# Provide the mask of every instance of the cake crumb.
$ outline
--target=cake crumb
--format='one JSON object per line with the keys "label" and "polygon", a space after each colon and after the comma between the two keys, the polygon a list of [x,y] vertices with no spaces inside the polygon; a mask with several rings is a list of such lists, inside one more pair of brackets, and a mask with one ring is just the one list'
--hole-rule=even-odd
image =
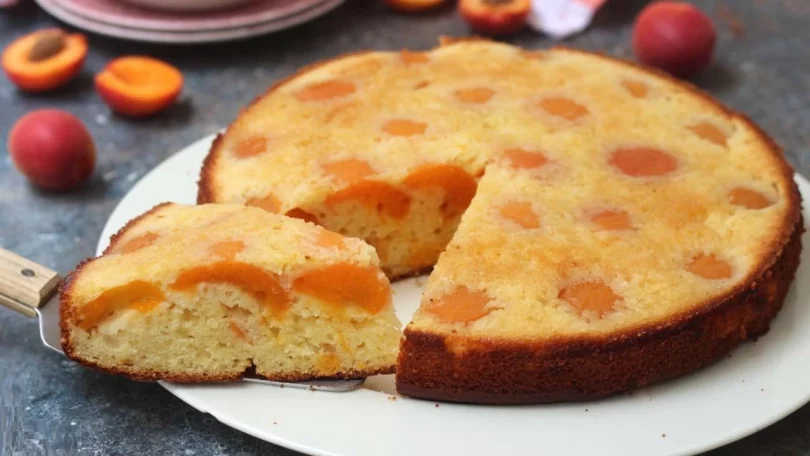
{"label": "cake crumb", "polygon": [[764,392],[764,388],[761,388],[761,391]]}
{"label": "cake crumb", "polygon": [[666,438],[666,434],[664,433],[662,433],[662,438]]}
{"label": "cake crumb", "polygon": [[585,411],[587,412],[590,410],[586,408]]}
{"label": "cake crumb", "polygon": [[275,425],[279,424],[275,421],[272,423]]}
{"label": "cake crumb", "polygon": [[435,405],[435,408],[439,408],[439,404],[437,402]]}
{"label": "cake crumb", "polygon": [[395,396],[389,396],[388,399],[392,401],[396,401],[397,399],[397,397]]}

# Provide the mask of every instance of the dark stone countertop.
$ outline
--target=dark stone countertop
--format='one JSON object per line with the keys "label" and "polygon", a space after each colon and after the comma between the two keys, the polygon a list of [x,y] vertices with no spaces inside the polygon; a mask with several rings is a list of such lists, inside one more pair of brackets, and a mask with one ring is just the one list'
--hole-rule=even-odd
{"label": "dark stone countertop", "polygon": [[[12,122],[29,110],[53,105],[74,112],[88,124],[98,146],[99,162],[93,181],[82,190],[68,194],[46,194],[33,189],[15,172],[6,153],[0,157],[0,245],[63,272],[93,253],[104,222],[121,197],[146,172],[179,149],[227,124],[243,106],[275,80],[310,62],[365,48],[391,49],[432,47],[440,35],[464,36],[469,31],[451,8],[430,15],[407,17],[391,13],[377,0],[353,0],[323,18],[291,30],[252,40],[220,45],[183,47],[145,45],[90,35],[91,51],[81,76],[62,91],[37,96],[25,95],[0,76],[0,139],[4,145]],[[0,309],[0,454],[76,454],[291,455],[296,454],[230,429],[207,414],[197,412],[154,384],[137,383],[93,372],[63,358],[40,345],[35,321]],[[810,2],[802,0],[695,1],[715,18],[721,37],[714,66],[694,81],[732,107],[747,113],[783,146],[791,163],[802,173],[810,176],[810,31]],[[183,70],[187,82],[181,102],[159,115],[145,120],[128,120],[111,114],[92,89],[92,75],[111,59],[122,54],[148,54],[171,61]],[[810,406],[806,406],[782,421],[746,439],[715,451],[710,455],[805,455],[810,453]],[[611,0],[588,31],[567,44],[630,57],[630,23],[643,2],[635,0]],[[0,12],[0,47],[30,30],[58,24],[27,0],[20,7]],[[553,45],[550,40],[527,30],[510,41],[530,47]]]}

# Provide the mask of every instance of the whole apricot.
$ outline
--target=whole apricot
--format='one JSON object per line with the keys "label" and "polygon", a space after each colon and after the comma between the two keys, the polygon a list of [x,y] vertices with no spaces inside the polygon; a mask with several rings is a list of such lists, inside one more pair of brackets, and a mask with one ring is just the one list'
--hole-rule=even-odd
{"label": "whole apricot", "polygon": [[687,78],[697,73],[709,65],[712,59],[716,40],[715,28],[710,18],[700,10],[689,3],[673,1],[660,1],[651,4],[644,8],[635,20],[632,39],[634,52],[640,61],[648,65],[659,68],[679,77]]}
{"label": "whole apricot", "polygon": [[67,112],[55,109],[42,109],[26,114],[15,123],[10,132],[7,146],[12,159],[17,169],[35,185],[46,190],[61,191],[72,189],[85,182],[91,175],[95,166],[96,156],[93,140],[85,126],[79,119]]}

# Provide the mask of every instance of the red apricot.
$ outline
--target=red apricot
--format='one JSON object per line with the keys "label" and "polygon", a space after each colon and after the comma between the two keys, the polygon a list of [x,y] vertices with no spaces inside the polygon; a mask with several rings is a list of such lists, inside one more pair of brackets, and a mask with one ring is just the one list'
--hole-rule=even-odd
{"label": "red apricot", "polygon": [[75,188],[86,181],[92,173],[95,165],[96,157],[94,143],[88,131],[82,122],[70,113],[54,109],[42,109],[27,114],[17,121],[10,132],[7,146],[15,166],[23,174],[35,185],[44,189],[57,191]]}
{"label": "red apricot", "polygon": [[712,59],[716,38],[715,28],[710,18],[693,5],[684,2],[670,1],[660,1],[651,4],[644,8],[636,19],[633,30],[633,44],[634,52],[641,62],[664,70],[678,77],[687,78],[695,74],[709,65]]}

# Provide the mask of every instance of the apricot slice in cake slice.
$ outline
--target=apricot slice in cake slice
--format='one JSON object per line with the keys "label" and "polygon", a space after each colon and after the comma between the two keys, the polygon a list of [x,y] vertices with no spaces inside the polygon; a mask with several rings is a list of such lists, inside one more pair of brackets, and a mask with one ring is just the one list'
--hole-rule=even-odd
{"label": "apricot slice in cake slice", "polygon": [[328,377],[353,378],[392,372],[396,360],[400,325],[392,310],[390,285],[371,246],[358,239],[349,239],[312,224],[250,206],[212,205],[187,206],[168,204],[156,207],[128,224],[113,240],[109,252],[82,265],[69,277],[61,295],[62,344],[67,355],[78,362],[136,379],[197,382],[237,380],[253,369],[259,376],[284,382]]}

